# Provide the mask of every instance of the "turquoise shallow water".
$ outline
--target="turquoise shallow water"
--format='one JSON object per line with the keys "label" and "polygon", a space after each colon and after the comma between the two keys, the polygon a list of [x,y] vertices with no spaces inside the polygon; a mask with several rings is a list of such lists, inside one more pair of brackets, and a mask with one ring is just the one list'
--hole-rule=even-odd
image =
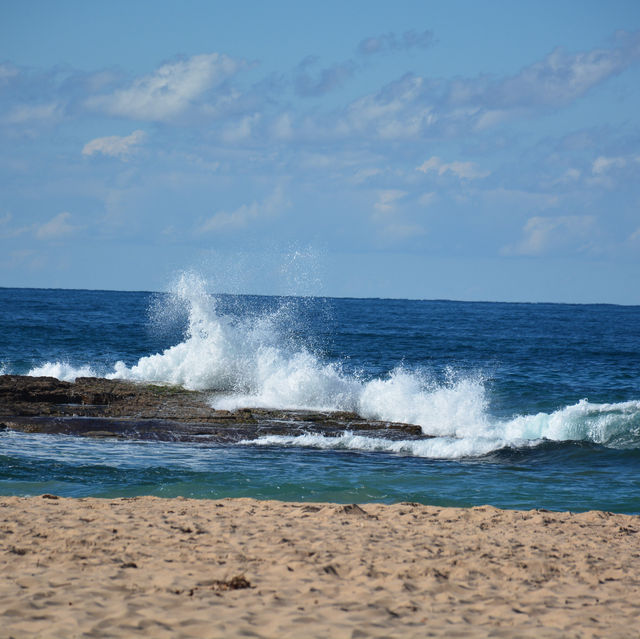
{"label": "turquoise shallow water", "polygon": [[169,443],[119,442],[60,436],[1,434],[3,479],[0,483],[0,494],[31,495],[45,492],[74,497],[108,497],[150,495],[165,497],[182,496],[196,498],[249,497],[292,501],[385,502],[411,501],[444,506],[471,506],[489,503],[498,507],[519,509],[538,508],[579,511],[595,509],[640,514],[640,481],[637,472],[640,459],[636,451],[619,452],[613,455],[590,445],[580,444],[546,444],[532,451],[504,451],[476,459],[452,460],[434,460],[372,452],[322,451],[311,448],[194,445]]}
{"label": "turquoise shallow water", "polygon": [[419,444],[357,438],[347,433],[338,438],[272,438],[255,445],[218,446],[168,443],[113,441],[0,432],[0,494],[28,495],[48,492],[71,496],[128,496],[145,494],[210,498],[245,496],[289,500],[355,502],[415,501],[429,504],[469,506],[487,503],[506,508],[597,509],[640,514],[640,307],[464,303],[431,301],[235,297],[210,295],[202,281],[184,278],[171,295],[86,291],[0,289],[0,365],[3,373],[48,374],[67,379],[90,374],[175,383],[212,391],[212,404],[229,406],[252,405],[350,409],[369,417],[417,423],[435,439]]}

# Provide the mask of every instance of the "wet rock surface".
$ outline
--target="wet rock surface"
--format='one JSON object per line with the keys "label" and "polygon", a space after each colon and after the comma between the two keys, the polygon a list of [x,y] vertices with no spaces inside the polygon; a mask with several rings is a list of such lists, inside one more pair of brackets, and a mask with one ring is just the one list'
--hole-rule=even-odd
{"label": "wet rock surface", "polygon": [[137,383],[99,378],[79,378],[73,383],[46,377],[3,375],[0,379],[0,429],[34,433],[68,434],[80,436],[173,441],[210,441],[229,443],[253,439],[266,435],[297,435],[307,433],[337,436],[348,430],[361,435],[394,439],[424,439],[420,427],[413,425],[367,420],[351,412],[323,412],[254,408],[244,408],[233,411],[217,410],[209,405],[214,391],[189,391],[179,387]]}

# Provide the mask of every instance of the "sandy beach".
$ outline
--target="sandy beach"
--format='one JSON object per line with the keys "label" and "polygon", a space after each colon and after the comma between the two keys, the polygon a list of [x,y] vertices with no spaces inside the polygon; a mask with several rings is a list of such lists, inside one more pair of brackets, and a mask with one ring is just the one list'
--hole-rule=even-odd
{"label": "sandy beach", "polygon": [[351,505],[288,503],[242,499],[212,501],[145,497],[126,499],[65,499],[47,495],[33,498],[0,497],[0,637],[376,637],[637,637],[640,614],[640,517],[599,512],[575,513],[504,511],[489,507],[453,509],[403,503]]}

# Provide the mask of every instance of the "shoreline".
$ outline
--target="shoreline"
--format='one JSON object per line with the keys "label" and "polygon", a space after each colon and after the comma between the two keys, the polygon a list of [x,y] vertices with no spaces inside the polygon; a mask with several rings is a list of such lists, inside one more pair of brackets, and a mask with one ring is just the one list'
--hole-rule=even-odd
{"label": "shoreline", "polygon": [[640,609],[640,516],[591,511],[583,513],[500,510],[494,507],[444,508],[410,503],[345,505],[325,503],[294,503],[246,499],[196,500],[181,498],[61,498],[51,495],[36,497],[0,497],[0,611],[3,637],[238,637],[411,637],[438,636],[491,637],[633,637]]}

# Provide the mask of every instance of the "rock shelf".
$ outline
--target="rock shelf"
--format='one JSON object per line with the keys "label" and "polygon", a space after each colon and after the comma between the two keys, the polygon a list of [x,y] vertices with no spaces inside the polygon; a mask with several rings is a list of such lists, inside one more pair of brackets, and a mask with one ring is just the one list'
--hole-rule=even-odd
{"label": "rock shelf", "polygon": [[348,430],[362,435],[392,439],[426,439],[419,426],[414,425],[365,419],[353,412],[325,412],[247,407],[232,411],[214,409],[210,404],[217,391],[191,391],[180,387],[87,377],[68,382],[49,377],[2,375],[0,379],[0,430],[85,436],[170,441],[206,441],[229,443],[255,439],[265,435],[292,435],[312,433],[335,437]]}

